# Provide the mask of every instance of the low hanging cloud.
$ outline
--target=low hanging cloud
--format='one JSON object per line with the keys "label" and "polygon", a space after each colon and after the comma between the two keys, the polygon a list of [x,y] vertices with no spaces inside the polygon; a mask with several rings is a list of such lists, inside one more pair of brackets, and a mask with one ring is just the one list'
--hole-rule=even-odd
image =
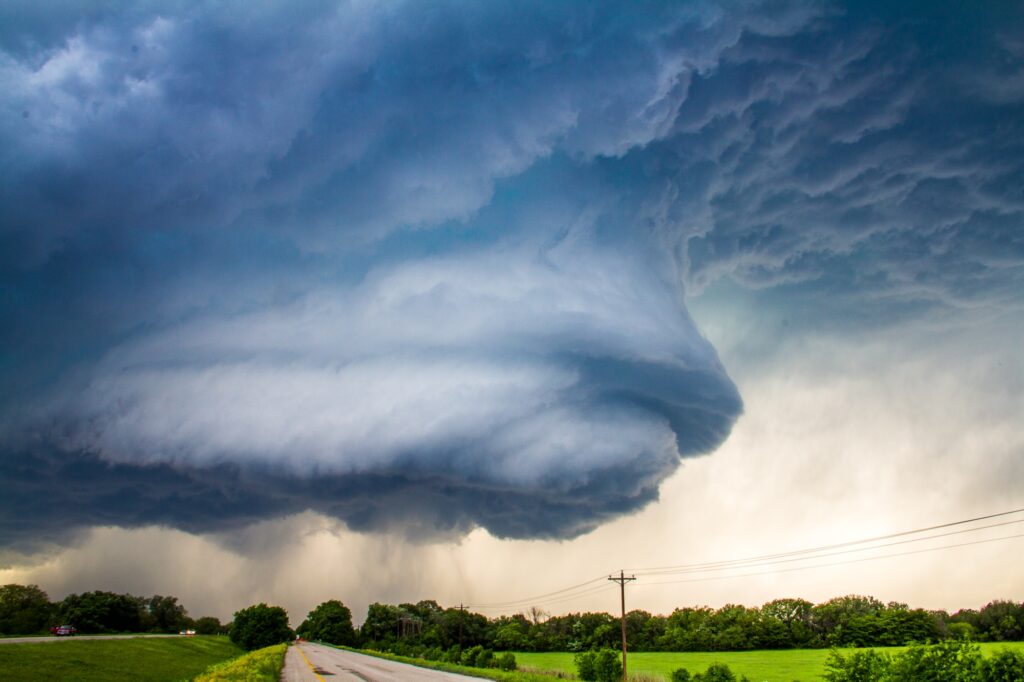
{"label": "low hanging cloud", "polygon": [[[870,317],[882,300],[908,308],[1018,305],[1024,263],[1021,241],[1024,101],[1007,73],[1022,65],[1015,10],[883,17],[819,3],[588,7],[332,3],[246,7],[214,4],[75,8],[59,18],[12,2],[0,14],[0,290],[0,461],[4,483],[0,543],[18,547],[67,538],[82,526],[163,524],[206,533],[313,508],[359,529],[459,534],[479,525],[502,537],[567,537],[648,504],[683,457],[711,452],[724,441],[743,407],[739,392],[685,309],[684,299],[725,278],[748,288],[805,296],[824,315]],[[937,37],[960,25],[985,38],[951,51]]]}

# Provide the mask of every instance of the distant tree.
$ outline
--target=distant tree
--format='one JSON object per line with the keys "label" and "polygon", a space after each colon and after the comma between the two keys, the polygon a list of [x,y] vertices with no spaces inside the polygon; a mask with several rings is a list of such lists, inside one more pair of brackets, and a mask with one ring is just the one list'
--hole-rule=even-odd
{"label": "distant tree", "polygon": [[497,627],[494,638],[494,648],[501,650],[520,650],[525,647],[526,637],[522,624],[517,621],[512,621]]}
{"label": "distant tree", "polygon": [[366,618],[360,630],[360,639],[365,643],[373,642],[382,643],[396,638],[400,613],[398,607],[379,603],[373,603],[369,605]]}
{"label": "distant tree", "polygon": [[356,644],[357,636],[352,624],[351,610],[338,600],[329,600],[319,605],[307,615],[306,619],[299,627],[296,633],[308,639],[321,641],[333,644],[350,646]]}
{"label": "distant tree", "polygon": [[0,587],[0,634],[34,634],[45,631],[50,624],[50,620],[54,609],[46,593],[36,585],[9,584]]}
{"label": "distant tree", "polygon": [[221,623],[218,618],[210,616],[205,616],[195,620],[195,629],[198,635],[215,635],[224,633],[224,627]]}
{"label": "distant tree", "polygon": [[287,612],[281,607],[261,603],[241,610],[235,613],[229,632],[230,639],[236,644],[246,650],[253,650],[288,641],[294,637],[294,633],[289,626]]}
{"label": "distant tree", "polygon": [[179,604],[177,597],[156,595],[145,601],[145,612],[148,617],[147,629],[160,632],[169,633],[177,632],[184,628],[189,620],[185,608]]}
{"label": "distant tree", "polygon": [[100,591],[94,591],[85,593],[68,595],[58,606],[58,619],[63,624],[73,625],[82,633],[141,632],[143,619],[140,599],[126,594],[118,594]]}

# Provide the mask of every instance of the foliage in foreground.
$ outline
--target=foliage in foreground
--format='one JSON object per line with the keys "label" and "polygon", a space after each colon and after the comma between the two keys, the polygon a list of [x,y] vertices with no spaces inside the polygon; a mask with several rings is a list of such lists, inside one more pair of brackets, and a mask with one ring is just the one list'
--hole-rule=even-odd
{"label": "foliage in foreground", "polygon": [[294,638],[294,632],[290,629],[287,613],[282,607],[261,603],[241,610],[235,613],[229,634],[230,639],[239,646],[246,650],[251,651],[290,641]]}
{"label": "foliage in foreground", "polygon": [[190,679],[215,664],[236,658],[244,652],[225,637],[197,637],[132,638],[87,641],[77,638],[69,638],[56,642],[0,645],[0,680],[60,680],[64,682],[161,682]]}
{"label": "foliage in foreground", "polygon": [[824,678],[827,682],[916,682],[932,680],[954,682],[1018,682],[1024,679],[1024,654],[1019,651],[1003,650],[986,659],[982,655],[979,647],[967,640],[957,640],[929,646],[913,645],[901,653],[892,656],[878,651],[858,651],[845,656],[837,651],[832,651],[826,663]]}
{"label": "foliage in foreground", "polygon": [[575,662],[579,678],[587,682],[616,682],[622,678],[622,668],[620,652],[610,649],[602,649],[597,651],[582,652],[576,655]]}
{"label": "foliage in foreground", "polygon": [[202,674],[195,678],[194,682],[276,682],[279,678],[284,662],[284,658],[288,644],[282,643],[253,651],[233,660],[218,664],[211,667]]}
{"label": "foliage in foreground", "polygon": [[711,664],[705,672],[691,675],[686,669],[681,668],[673,671],[671,677],[671,682],[738,682],[748,682],[748,678],[744,676],[737,678],[727,664],[715,662]]}

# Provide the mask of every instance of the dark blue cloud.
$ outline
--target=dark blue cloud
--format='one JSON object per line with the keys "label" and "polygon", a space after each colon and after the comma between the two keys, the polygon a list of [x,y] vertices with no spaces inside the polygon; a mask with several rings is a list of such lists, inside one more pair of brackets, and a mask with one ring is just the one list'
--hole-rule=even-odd
{"label": "dark blue cloud", "polygon": [[460,532],[479,524],[503,536],[571,536],[650,502],[681,457],[710,452],[724,440],[742,408],[737,390],[684,308],[683,297],[725,280],[847,316],[885,306],[1018,306],[1022,269],[1022,22],[1016,8],[888,13],[881,9],[773,2],[724,7],[713,4],[622,6],[307,3],[303,5],[74,5],[60,15],[12,3],[0,18],[0,378],[4,513],[15,519],[34,507],[33,524],[6,522],[0,542],[20,545],[66,531],[70,521],[39,512],[39,496],[74,500],[73,525],[161,523],[203,532],[312,508],[364,530],[408,525]]}

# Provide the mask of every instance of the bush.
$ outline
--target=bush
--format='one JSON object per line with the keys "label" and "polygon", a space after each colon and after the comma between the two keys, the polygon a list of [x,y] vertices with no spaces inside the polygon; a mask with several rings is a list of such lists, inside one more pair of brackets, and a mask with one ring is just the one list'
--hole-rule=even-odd
{"label": "bush", "polygon": [[683,668],[674,670],[671,674],[671,682],[691,682],[691,676],[688,670]]}
{"label": "bush", "polygon": [[585,682],[596,682],[595,655],[592,651],[577,653],[574,660],[577,670],[578,677]]}
{"label": "bush", "polygon": [[980,679],[981,658],[980,649],[966,640],[946,641],[932,646],[913,645],[904,652],[894,657],[887,678],[893,682],[915,682],[929,680],[940,680],[944,682],[975,682]]}
{"label": "bush", "polygon": [[235,659],[212,666],[202,674],[195,678],[194,682],[277,682],[284,662],[284,657],[287,644],[278,644],[273,646],[260,649]]}
{"label": "bush", "polygon": [[472,664],[474,667],[481,668],[487,668],[492,667],[492,663],[494,656],[493,651],[484,647],[476,656]]}
{"label": "bush", "polygon": [[517,663],[514,654],[507,652],[497,658],[496,663],[498,668],[505,671],[513,671],[517,669]]}
{"label": "bush", "polygon": [[459,664],[470,667],[474,666],[477,658],[483,651],[483,647],[479,645],[476,645],[462,652]]}
{"label": "bush", "polygon": [[294,632],[289,628],[287,613],[282,607],[268,606],[264,602],[236,612],[228,634],[231,641],[246,650],[250,651],[289,641],[294,638]]}
{"label": "bush", "polygon": [[696,674],[692,678],[694,682],[736,682],[736,677],[732,672],[728,665],[720,663],[712,663],[705,672]]}
{"label": "bush", "polygon": [[888,671],[891,662],[888,655],[873,650],[857,651],[845,657],[836,650],[832,650],[825,664],[826,670],[823,676],[827,682],[875,682],[884,678]]}
{"label": "bush", "polygon": [[983,661],[981,668],[981,682],[1019,682],[1024,679],[1024,653],[1004,649]]}
{"label": "bush", "polygon": [[594,665],[594,669],[596,682],[617,682],[623,678],[623,671],[619,652],[611,649],[602,649],[595,654]]}

